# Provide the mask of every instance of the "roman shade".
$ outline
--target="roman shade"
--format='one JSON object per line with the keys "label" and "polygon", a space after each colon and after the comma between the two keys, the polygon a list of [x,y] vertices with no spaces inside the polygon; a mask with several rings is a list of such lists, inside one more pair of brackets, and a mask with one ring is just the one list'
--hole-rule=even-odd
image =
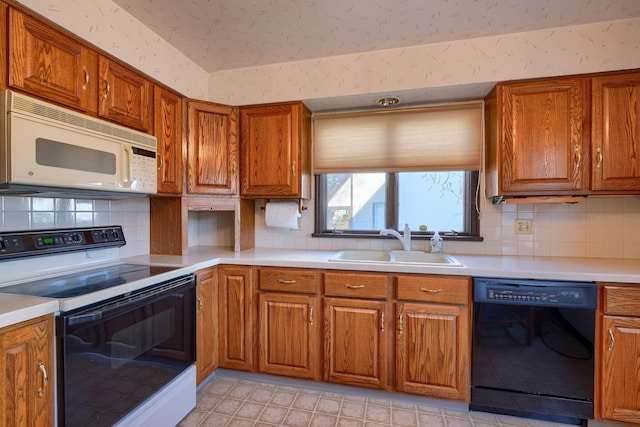
{"label": "roman shade", "polygon": [[482,157],[483,102],[469,102],[413,108],[340,113],[318,114],[313,116],[313,170],[314,174],[363,172],[437,171],[456,170],[479,170]]}

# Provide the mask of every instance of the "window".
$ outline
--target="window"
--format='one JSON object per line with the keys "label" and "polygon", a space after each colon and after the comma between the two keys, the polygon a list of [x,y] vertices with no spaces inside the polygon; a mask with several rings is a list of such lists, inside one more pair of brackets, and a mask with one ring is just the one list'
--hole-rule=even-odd
{"label": "window", "polygon": [[[436,231],[455,238],[479,239],[478,215],[476,202],[482,145],[482,102],[473,102],[433,106],[410,109],[316,115],[313,120],[314,170],[316,177],[316,236],[377,235],[382,228],[403,229],[406,223],[417,235],[429,236]],[[427,230],[420,230],[420,226],[427,226]]]}
{"label": "window", "polygon": [[[378,235],[380,229],[389,228],[402,230],[407,223],[415,236],[431,236],[433,231],[463,239],[478,237],[478,216],[476,208],[476,192],[479,172],[455,171],[445,171],[423,172],[356,173],[322,174],[316,177],[316,236]],[[419,230],[422,225],[427,226],[427,231]]]}

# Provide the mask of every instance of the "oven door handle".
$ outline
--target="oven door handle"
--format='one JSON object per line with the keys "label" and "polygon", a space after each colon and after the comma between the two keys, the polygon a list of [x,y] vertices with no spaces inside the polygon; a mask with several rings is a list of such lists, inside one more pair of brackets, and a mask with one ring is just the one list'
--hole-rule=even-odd
{"label": "oven door handle", "polygon": [[74,316],[67,317],[67,325],[76,325],[85,323],[101,319],[103,312],[101,311],[94,311],[96,312],[87,313]]}

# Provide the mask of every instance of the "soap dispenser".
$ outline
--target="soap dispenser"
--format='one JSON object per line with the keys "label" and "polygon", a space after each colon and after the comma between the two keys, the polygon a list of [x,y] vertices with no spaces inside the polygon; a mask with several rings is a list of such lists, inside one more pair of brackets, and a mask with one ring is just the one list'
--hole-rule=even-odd
{"label": "soap dispenser", "polygon": [[437,231],[436,231],[430,240],[431,248],[431,253],[442,253],[442,239],[439,235]]}

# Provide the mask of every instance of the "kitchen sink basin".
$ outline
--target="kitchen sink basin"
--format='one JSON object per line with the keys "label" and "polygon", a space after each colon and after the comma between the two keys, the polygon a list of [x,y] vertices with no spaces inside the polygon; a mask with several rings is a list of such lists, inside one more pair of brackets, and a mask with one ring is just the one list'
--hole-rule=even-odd
{"label": "kitchen sink basin", "polygon": [[359,250],[346,250],[339,252],[330,259],[332,261],[359,262],[390,262],[391,256],[388,251],[381,251]]}
{"label": "kitchen sink basin", "polygon": [[433,264],[451,266],[461,266],[462,264],[456,259],[448,254],[436,253],[437,254],[432,253],[409,251],[392,251],[391,255],[393,262],[399,263],[422,264]]}
{"label": "kitchen sink basin", "polygon": [[386,251],[364,250],[344,250],[335,254],[329,261],[346,262],[383,263],[426,265],[441,266],[463,266],[460,262],[452,256],[447,254],[435,254],[418,251]]}

